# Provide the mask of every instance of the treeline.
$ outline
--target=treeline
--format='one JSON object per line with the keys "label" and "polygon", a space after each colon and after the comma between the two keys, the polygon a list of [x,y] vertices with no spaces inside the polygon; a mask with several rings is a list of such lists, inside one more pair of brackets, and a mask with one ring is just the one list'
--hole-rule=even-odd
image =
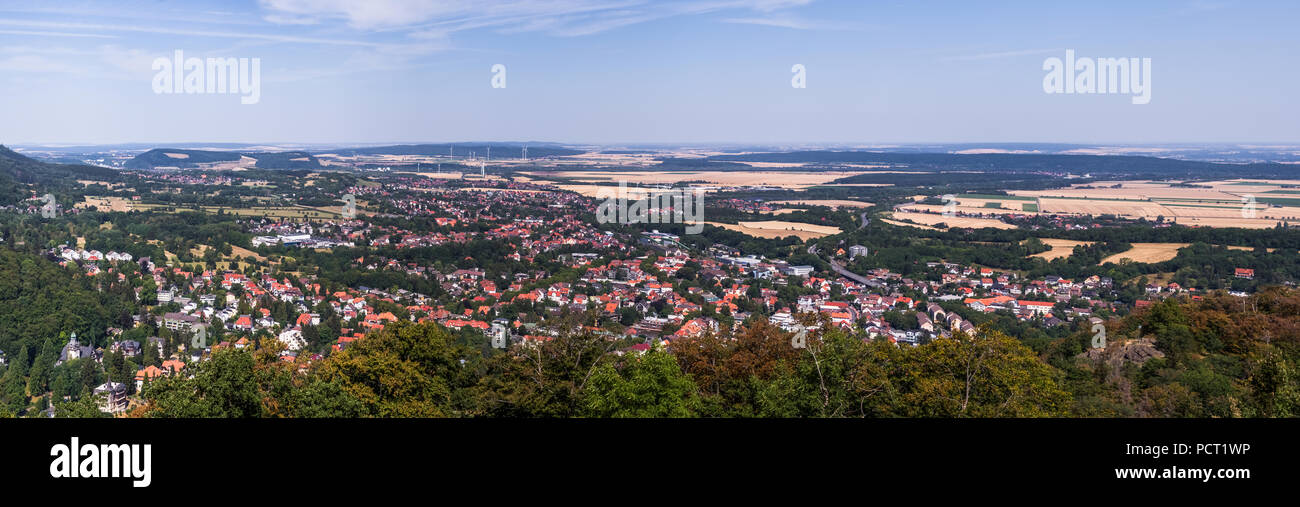
{"label": "treeline", "polygon": [[229,350],[193,367],[194,377],[177,376],[151,383],[144,390],[145,405],[133,415],[155,417],[1061,417],[1291,417],[1300,414],[1300,376],[1296,375],[1300,337],[1300,292],[1272,288],[1248,299],[1217,295],[1199,303],[1171,299],[1108,325],[1108,349],[1089,351],[1094,333],[1086,328],[1068,337],[1042,340],[1033,348],[988,327],[975,337],[942,338],[919,346],[897,346],[885,340],[867,341],[835,328],[810,334],[800,348],[789,334],[761,319],[722,334],[675,340],[670,351],[630,352],[627,342],[587,333],[571,334],[502,351],[457,336],[436,324],[396,323],[308,367],[276,360],[274,351]]}
{"label": "treeline", "polygon": [[148,403],[134,415],[160,417],[245,417],[268,416],[333,417],[1032,417],[1066,415],[1071,401],[1050,370],[1028,347],[995,331],[982,337],[940,341],[915,348],[899,348],[885,341],[866,342],[837,330],[810,338],[805,348],[792,347],[791,335],[761,320],[732,334],[677,340],[671,353],[656,349],[642,354],[622,352],[624,343],[589,334],[566,335],[534,346],[517,345],[506,352],[465,345],[437,324],[395,324],[315,364],[305,374],[292,374],[297,368],[267,355],[232,349],[196,366],[193,378],[178,376],[150,383],[143,392]]}

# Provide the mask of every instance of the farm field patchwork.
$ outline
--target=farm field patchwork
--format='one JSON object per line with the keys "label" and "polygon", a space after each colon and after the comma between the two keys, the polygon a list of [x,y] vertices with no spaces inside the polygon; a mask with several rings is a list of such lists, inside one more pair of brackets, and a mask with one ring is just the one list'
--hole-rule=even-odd
{"label": "farm field patchwork", "polygon": [[[1226,180],[1207,182],[1105,181],[1047,190],[1011,190],[1009,196],[994,194],[958,194],[954,196],[958,213],[972,215],[1037,214],[1090,216],[1113,215],[1124,218],[1155,220],[1159,218],[1178,224],[1199,227],[1233,227],[1257,229],[1272,228],[1281,223],[1300,223],[1300,180]],[[927,204],[910,204],[899,209],[910,211],[942,211],[943,205]],[[1254,198],[1253,214],[1243,206]],[[915,201],[938,197],[921,195],[911,197]]]}
{"label": "farm field patchwork", "polygon": [[893,218],[900,221],[910,221],[925,225],[936,226],[944,223],[947,227],[972,228],[984,228],[988,227],[1000,229],[1013,229],[1017,227],[992,218],[960,217],[959,216],[947,217],[938,214],[910,212],[893,212]]}
{"label": "farm field patchwork", "polygon": [[1030,255],[1031,258],[1041,258],[1050,261],[1059,258],[1067,258],[1073,254],[1073,248],[1076,246],[1094,244],[1091,242],[1049,238],[1039,238],[1040,241],[1052,248],[1047,251]]}

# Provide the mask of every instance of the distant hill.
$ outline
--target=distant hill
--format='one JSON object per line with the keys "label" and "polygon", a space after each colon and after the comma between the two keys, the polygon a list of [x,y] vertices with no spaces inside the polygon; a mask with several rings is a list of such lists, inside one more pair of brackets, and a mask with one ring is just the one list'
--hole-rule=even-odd
{"label": "distant hill", "polygon": [[32,190],[27,185],[37,185],[47,188],[76,184],[76,179],[91,179],[103,181],[113,181],[120,175],[116,170],[95,166],[75,164],[59,164],[43,162],[24,156],[0,144],[0,205],[14,204],[30,196]]}
{"label": "distant hill", "polygon": [[286,152],[246,153],[242,154],[257,159],[256,168],[263,169],[318,169],[323,166],[315,156],[302,151]]}
{"label": "distant hill", "polygon": [[126,162],[125,167],[132,169],[151,169],[157,167],[196,167],[200,164],[220,162],[231,162],[241,160],[239,153],[231,152],[175,149],[152,149],[137,156]]}
{"label": "distant hill", "polygon": [[197,168],[204,164],[239,161],[242,157],[246,156],[256,160],[255,167],[263,169],[315,169],[321,167],[319,160],[311,154],[302,151],[282,152],[243,152],[157,148],[138,155],[125,163],[127,169],[144,170],[162,167]]}
{"label": "distant hill", "polygon": [[656,169],[662,169],[666,170],[677,169],[704,170],[751,170],[752,166],[738,162],[733,162],[707,158],[687,158],[665,157],[659,159],[660,163]]}
{"label": "distant hill", "polygon": [[[513,143],[473,143],[459,144],[443,143],[441,144],[422,144],[353,148],[324,151],[319,153],[333,153],[344,156],[365,155],[400,155],[439,156],[453,154],[457,156],[466,156],[473,152],[482,157],[486,157],[490,146],[493,158],[522,158],[523,144]],[[529,158],[538,158],[556,156],[565,156],[583,154],[583,150],[544,145],[528,145],[528,154]]]}

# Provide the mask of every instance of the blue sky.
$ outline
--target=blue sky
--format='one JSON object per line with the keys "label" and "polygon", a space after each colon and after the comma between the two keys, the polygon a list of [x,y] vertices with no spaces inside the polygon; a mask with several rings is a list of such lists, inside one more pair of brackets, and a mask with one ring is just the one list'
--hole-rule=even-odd
{"label": "blue sky", "polygon": [[[488,140],[617,144],[642,143],[885,144],[931,142],[1063,142],[1096,143],[1228,142],[1300,143],[1297,99],[1300,5],[1292,1],[995,2],[772,0],[641,1],[543,0],[330,0],[50,2],[0,1],[0,143],[249,142],[347,143]],[[1066,48],[1088,57],[1136,57],[1152,59],[1152,103],[1134,106],[1126,95],[1048,95],[1042,89],[1044,58],[1063,57]],[[179,49],[194,57],[260,58],[262,96],[257,104],[241,105],[237,95],[154,94],[152,62]],[[791,88],[793,64],[807,68],[807,89]],[[506,89],[491,88],[493,64],[506,65]]]}

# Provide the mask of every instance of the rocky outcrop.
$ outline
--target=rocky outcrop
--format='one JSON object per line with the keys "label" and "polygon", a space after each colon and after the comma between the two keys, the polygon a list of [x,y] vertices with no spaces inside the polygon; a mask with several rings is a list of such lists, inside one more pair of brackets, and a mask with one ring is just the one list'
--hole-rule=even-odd
{"label": "rocky outcrop", "polygon": [[1078,357],[1085,358],[1093,362],[1106,362],[1112,372],[1119,372],[1126,363],[1132,363],[1140,366],[1150,359],[1155,358],[1162,358],[1166,355],[1155,347],[1155,339],[1148,337],[1134,339],[1112,342],[1103,349],[1090,349],[1082,353]]}

